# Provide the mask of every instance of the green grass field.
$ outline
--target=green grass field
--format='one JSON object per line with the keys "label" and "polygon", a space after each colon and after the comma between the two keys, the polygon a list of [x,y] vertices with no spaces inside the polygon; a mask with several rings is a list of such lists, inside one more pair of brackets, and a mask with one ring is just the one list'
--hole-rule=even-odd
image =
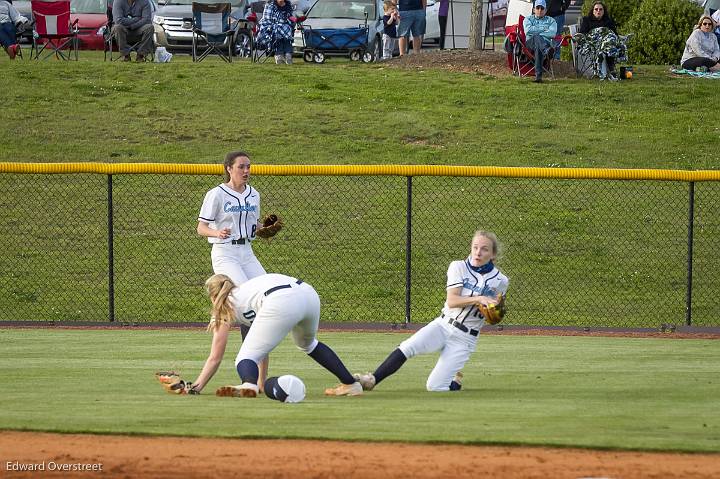
{"label": "green grass field", "polygon": [[[720,354],[716,341],[587,337],[533,337],[488,335],[480,338],[478,349],[464,369],[466,385],[461,393],[427,393],[423,385],[436,358],[431,355],[411,359],[398,373],[361,398],[325,398],[322,390],[337,381],[287,340],[271,355],[271,375],[290,373],[301,377],[309,390],[305,402],[291,406],[266,399],[229,399],[212,396],[215,387],[238,382],[232,363],[239,343],[239,334],[232,339],[222,367],[201,397],[167,396],[152,375],[157,369],[177,368],[191,381],[198,374],[209,348],[210,336],[202,331],[0,329],[0,375],[6,383],[0,429],[73,432],[263,438],[300,438],[488,444],[511,444],[720,453],[720,420],[717,413],[717,398],[720,394]],[[335,349],[353,372],[374,368],[406,335],[398,333],[347,333],[321,332],[319,338]]]}

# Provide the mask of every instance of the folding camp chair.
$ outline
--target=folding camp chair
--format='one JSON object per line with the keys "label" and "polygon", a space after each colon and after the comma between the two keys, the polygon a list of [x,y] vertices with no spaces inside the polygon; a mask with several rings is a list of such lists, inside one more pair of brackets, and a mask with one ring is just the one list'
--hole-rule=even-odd
{"label": "folding camp chair", "polygon": [[[103,33],[104,41],[104,61],[115,61],[122,58],[122,55],[113,55],[119,52],[119,48],[117,40],[112,32],[112,24],[108,23]],[[142,37],[133,43],[129,43],[130,51],[138,53],[143,42]],[[155,52],[153,47],[144,57],[144,61],[154,62]]]}
{"label": "folding camp chair", "polygon": [[[31,58],[40,59],[40,55],[46,48],[51,51],[42,59],[46,59],[55,54],[59,58],[69,61],[74,51],[75,60],[78,61],[78,49],[79,45],[77,19],[71,23],[70,18],[70,0],[49,1],[31,0],[31,9],[34,21],[34,28],[31,52]],[[62,51],[67,48],[67,52]]]}
{"label": "folding camp chair", "polygon": [[231,27],[231,3],[215,3],[209,4],[193,2],[192,7],[193,16],[192,27],[192,53],[193,61],[199,62],[206,58],[209,54],[215,52],[227,62],[231,63],[235,41],[236,29]]}
{"label": "folding camp chair", "polygon": [[570,41],[574,69],[578,78],[582,77],[589,78],[593,78],[593,60],[589,57],[578,50],[578,47],[576,37],[578,25],[569,25]]}

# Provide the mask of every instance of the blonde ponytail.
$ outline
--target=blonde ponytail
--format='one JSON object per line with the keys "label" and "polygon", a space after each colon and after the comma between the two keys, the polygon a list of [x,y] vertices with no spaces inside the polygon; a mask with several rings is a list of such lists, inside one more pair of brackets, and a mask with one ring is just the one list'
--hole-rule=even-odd
{"label": "blonde ponytail", "polygon": [[229,298],[230,293],[235,286],[232,280],[227,276],[223,274],[217,274],[212,276],[206,281],[205,286],[212,304],[211,313],[211,319],[209,324],[207,330],[217,330],[223,324],[232,325],[235,320],[235,310]]}

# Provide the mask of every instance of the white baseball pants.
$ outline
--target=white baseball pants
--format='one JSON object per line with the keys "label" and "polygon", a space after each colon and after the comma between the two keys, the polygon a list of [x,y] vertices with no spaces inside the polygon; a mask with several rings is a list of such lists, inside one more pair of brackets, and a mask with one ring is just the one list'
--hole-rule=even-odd
{"label": "white baseball pants", "polygon": [[245,245],[233,245],[228,243],[220,244],[215,244],[212,246],[211,255],[213,270],[215,274],[224,274],[230,277],[237,287],[244,283],[249,279],[265,274],[266,272],[263,267],[254,255],[250,242],[246,241]]}
{"label": "white baseball pants", "polygon": [[292,331],[292,339],[299,349],[309,354],[314,350],[318,343],[316,337],[319,325],[320,315],[320,299],[314,288],[306,283],[297,284],[293,282],[290,288],[281,289],[273,292],[266,297],[252,324],[248,333],[242,344],[235,361],[236,366],[244,359],[250,359],[258,363],[265,357]]}
{"label": "white baseball pants", "polygon": [[476,350],[477,338],[452,326],[443,318],[437,318],[400,344],[399,348],[408,359],[419,354],[425,354],[440,351],[440,356],[426,383],[427,391],[448,391],[451,382],[455,374],[462,369],[472,353]]}

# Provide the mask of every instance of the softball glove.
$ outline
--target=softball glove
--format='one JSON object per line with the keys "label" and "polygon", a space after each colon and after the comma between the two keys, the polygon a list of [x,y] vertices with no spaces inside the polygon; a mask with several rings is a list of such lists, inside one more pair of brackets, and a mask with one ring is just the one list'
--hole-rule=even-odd
{"label": "softball glove", "polygon": [[171,394],[190,395],[196,395],[200,393],[191,382],[183,380],[177,372],[173,371],[159,371],[154,374],[166,392]]}
{"label": "softball glove", "polygon": [[485,319],[486,324],[495,325],[502,321],[506,313],[505,299],[505,295],[501,294],[498,294],[496,303],[491,305],[486,305],[480,304],[479,307],[480,311]]}
{"label": "softball glove", "polygon": [[270,238],[274,236],[283,228],[284,224],[282,220],[279,216],[274,214],[270,214],[265,216],[262,220],[262,225],[256,232],[257,237],[266,239]]}

